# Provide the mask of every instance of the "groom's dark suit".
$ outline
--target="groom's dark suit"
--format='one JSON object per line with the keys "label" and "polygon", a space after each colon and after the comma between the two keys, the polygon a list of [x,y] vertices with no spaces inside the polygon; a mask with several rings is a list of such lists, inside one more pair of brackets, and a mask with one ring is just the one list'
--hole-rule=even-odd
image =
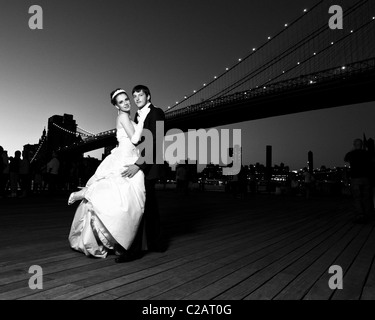
{"label": "groom's dark suit", "polygon": [[[153,141],[153,163],[148,163],[144,162],[141,157],[135,164],[145,173],[145,180],[146,198],[144,215],[137,234],[130,250],[137,252],[141,251],[143,230],[145,225],[148,249],[158,251],[161,245],[160,232],[160,221],[157,201],[155,191],[155,185],[158,179],[162,178],[164,173],[163,168],[163,164],[157,164],[157,151],[159,155],[163,155],[163,150],[157,150],[157,147],[162,148],[162,143],[157,143],[157,139],[164,139],[164,126],[159,126],[159,132],[157,132],[156,122],[165,120],[164,112],[159,108],[154,107],[152,104],[149,106],[150,110],[144,122],[144,130],[147,129],[152,133]],[[142,153],[143,158],[147,152],[147,143]],[[138,113],[134,121],[138,124]],[[141,143],[145,140],[143,136],[141,142]]]}

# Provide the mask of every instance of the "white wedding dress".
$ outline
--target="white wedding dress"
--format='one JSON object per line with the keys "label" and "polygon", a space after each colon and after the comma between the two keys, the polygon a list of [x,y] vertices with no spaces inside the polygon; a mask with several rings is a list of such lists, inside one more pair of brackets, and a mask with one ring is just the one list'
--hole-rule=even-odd
{"label": "white wedding dress", "polygon": [[[76,211],[69,235],[69,241],[72,248],[95,257],[106,258],[109,249],[114,249],[114,244],[119,244],[127,250],[132,243],[136,234],[144,211],[145,198],[144,174],[140,169],[133,178],[124,178],[120,175],[125,169],[126,165],[134,164],[140,155],[138,149],[134,146],[123,128],[117,130],[116,134],[119,145],[112,150],[111,154],[107,156],[99,166],[94,174],[87,183],[88,188],[85,194],[85,199],[82,200]],[[145,244],[145,233],[143,233],[143,249],[146,249]]]}

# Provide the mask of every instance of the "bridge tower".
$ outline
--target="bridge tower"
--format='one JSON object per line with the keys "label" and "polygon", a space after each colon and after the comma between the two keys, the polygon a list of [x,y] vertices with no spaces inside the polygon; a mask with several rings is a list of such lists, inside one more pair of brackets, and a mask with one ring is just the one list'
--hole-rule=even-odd
{"label": "bridge tower", "polygon": [[79,140],[76,135],[77,131],[77,126],[76,122],[73,118],[73,115],[68,114],[64,114],[63,116],[59,115],[55,115],[49,118],[48,123],[48,142],[47,147],[49,155],[54,151],[62,147],[70,145]]}

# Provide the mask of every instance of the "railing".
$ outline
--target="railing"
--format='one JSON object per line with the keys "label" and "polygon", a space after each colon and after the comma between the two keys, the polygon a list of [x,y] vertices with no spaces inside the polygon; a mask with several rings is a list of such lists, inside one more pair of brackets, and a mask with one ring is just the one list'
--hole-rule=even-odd
{"label": "railing", "polygon": [[116,129],[112,129],[104,132],[99,133],[89,137],[84,140],[80,142],[76,142],[69,146],[63,147],[58,149],[57,151],[61,152],[62,151],[66,151],[70,149],[84,145],[88,143],[98,141],[114,136],[116,132]]}

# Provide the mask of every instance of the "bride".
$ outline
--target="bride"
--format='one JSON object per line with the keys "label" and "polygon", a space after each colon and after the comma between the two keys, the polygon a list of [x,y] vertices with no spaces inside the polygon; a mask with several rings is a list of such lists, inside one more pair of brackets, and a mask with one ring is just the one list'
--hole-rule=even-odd
{"label": "bride", "polygon": [[[95,173],[89,180],[84,188],[77,192],[72,193],[69,198],[68,203],[70,205],[77,201],[82,200],[77,209],[74,217],[69,236],[70,246],[74,249],[95,257],[105,258],[109,250],[128,249],[131,245],[134,239],[144,211],[145,201],[144,173],[140,169],[133,178],[123,178],[121,174],[126,166],[135,163],[139,156],[139,151],[135,146],[140,140],[147,112],[138,117],[138,125],[129,119],[131,106],[129,97],[124,89],[117,89],[110,94],[111,102],[118,110],[118,115],[116,123],[118,147],[114,148],[109,156],[100,164]],[[144,235],[142,243],[146,243]],[[142,249],[146,249],[144,244]]]}

